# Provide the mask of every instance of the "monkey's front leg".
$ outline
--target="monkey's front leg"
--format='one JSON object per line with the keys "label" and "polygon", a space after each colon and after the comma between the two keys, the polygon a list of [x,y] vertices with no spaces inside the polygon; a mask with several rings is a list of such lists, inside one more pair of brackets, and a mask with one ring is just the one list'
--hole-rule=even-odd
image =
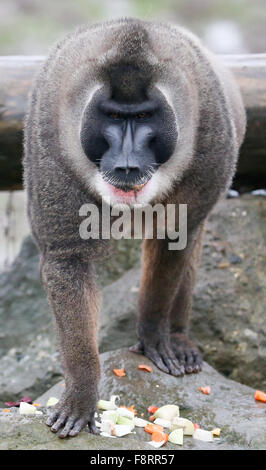
{"label": "monkey's front leg", "polygon": [[[180,376],[187,372],[185,363],[181,361],[171,337],[172,309],[181,286],[184,274],[193,254],[195,243],[195,237],[190,239],[186,249],[179,251],[168,251],[168,240],[145,240],[143,250],[143,270],[139,301],[138,331],[139,343],[130,350],[134,352],[142,352],[148,357],[157,365],[159,369],[176,376]],[[180,320],[183,326],[188,324],[188,316],[184,317],[187,310],[183,309],[176,313]],[[186,297],[188,302],[192,294],[191,289]],[[183,345],[187,350],[187,337]]]}
{"label": "monkey's front leg", "polygon": [[42,265],[42,275],[45,288],[56,319],[62,363],[65,379],[65,388],[61,399],[50,415],[46,423],[54,433],[61,429],[59,437],[74,436],[78,434],[80,430],[88,424],[91,432],[96,433],[94,417],[98,397],[97,389],[100,373],[99,360],[97,346],[97,317],[99,300],[97,291],[90,277],[88,265],[78,258],[71,257],[67,259],[44,259]]}

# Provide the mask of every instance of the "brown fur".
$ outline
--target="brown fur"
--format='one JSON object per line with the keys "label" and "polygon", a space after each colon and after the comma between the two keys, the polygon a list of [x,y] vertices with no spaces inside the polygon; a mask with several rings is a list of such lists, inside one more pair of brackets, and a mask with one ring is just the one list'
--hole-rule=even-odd
{"label": "brown fur", "polygon": [[[94,266],[98,258],[108,253],[108,242],[101,240],[82,240],[79,235],[79,209],[83,203],[93,202],[101,209],[100,196],[95,187],[96,167],[83,154],[79,139],[79,127],[85,103],[94,85],[103,82],[114,87],[116,95],[121,91],[124,100],[141,95],[141,85],[150,76],[150,85],[160,82],[177,117],[180,137],[174,153],[169,160],[158,169],[154,177],[158,182],[151,196],[151,204],[158,202],[175,204],[178,212],[178,204],[188,204],[188,245],[184,251],[167,251],[167,240],[145,240],[143,252],[143,272],[139,302],[138,327],[139,344],[131,349],[148,355],[162,370],[177,375],[200,371],[201,359],[197,349],[187,337],[188,322],[191,309],[195,270],[199,255],[203,225],[212,207],[228,188],[234,174],[239,148],[245,131],[245,115],[241,97],[232,77],[192,34],[172,25],[151,23],[132,19],[124,19],[81,28],[54,47],[35,83],[25,129],[25,150],[24,167],[25,183],[28,194],[28,212],[33,234],[41,252],[43,282],[56,319],[62,363],[66,382],[66,388],[62,399],[47,421],[53,432],[60,430],[60,437],[74,436],[88,423],[91,431],[95,433],[94,414],[97,398],[97,386],[99,378],[99,361],[97,347],[97,318],[99,307],[99,295],[94,279]],[[140,68],[130,76],[119,74],[119,65],[126,63]]]}

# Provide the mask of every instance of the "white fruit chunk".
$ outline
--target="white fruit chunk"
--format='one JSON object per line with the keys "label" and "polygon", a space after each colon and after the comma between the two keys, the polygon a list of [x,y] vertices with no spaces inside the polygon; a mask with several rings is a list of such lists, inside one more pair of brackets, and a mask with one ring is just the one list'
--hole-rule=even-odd
{"label": "white fruit chunk", "polygon": [[123,436],[131,433],[131,426],[127,425],[120,424],[116,424],[114,427],[114,429],[111,434],[118,437],[122,437]]}
{"label": "white fruit chunk", "polygon": [[59,401],[56,397],[50,397],[47,402],[46,405],[46,407],[48,407],[56,405]]}
{"label": "white fruit chunk", "polygon": [[169,442],[173,443],[174,444],[181,445],[182,447],[183,443],[183,428],[178,428],[180,429],[176,429],[171,432],[168,437]]}
{"label": "white fruit chunk", "polygon": [[19,409],[19,413],[22,415],[35,415],[37,411],[35,406],[32,405],[21,401]]}
{"label": "white fruit chunk", "polygon": [[172,424],[171,431],[175,430],[173,429],[183,428],[184,434],[185,435],[191,436],[193,435],[195,430],[192,421],[186,418],[177,417],[173,419]]}
{"label": "white fruit chunk", "polygon": [[164,419],[170,421],[172,421],[174,417],[178,417],[179,415],[179,407],[176,405],[165,405],[161,407],[154,413],[153,417],[158,418]]}
{"label": "white fruit chunk", "polygon": [[134,417],[134,425],[137,427],[142,427],[144,428],[148,423],[148,421],[137,417]]}
{"label": "white fruit chunk", "polygon": [[163,427],[170,428],[171,426],[171,421],[160,418],[156,418],[154,422],[154,424],[155,424],[159,425]]}

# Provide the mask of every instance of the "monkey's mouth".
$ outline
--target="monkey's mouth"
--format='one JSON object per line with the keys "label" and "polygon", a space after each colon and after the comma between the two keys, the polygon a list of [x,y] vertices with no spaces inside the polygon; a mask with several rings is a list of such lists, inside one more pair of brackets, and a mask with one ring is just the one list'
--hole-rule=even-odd
{"label": "monkey's mouth", "polygon": [[117,196],[121,196],[126,198],[130,198],[134,197],[136,198],[137,193],[141,192],[144,187],[145,187],[147,183],[138,184],[138,185],[129,186],[121,185],[121,187],[116,185],[113,185],[108,182],[109,187],[111,187],[113,193]]}

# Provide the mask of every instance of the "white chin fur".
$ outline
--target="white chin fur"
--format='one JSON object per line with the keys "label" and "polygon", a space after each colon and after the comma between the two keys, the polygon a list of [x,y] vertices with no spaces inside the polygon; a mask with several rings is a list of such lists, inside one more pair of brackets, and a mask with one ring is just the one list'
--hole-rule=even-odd
{"label": "white chin fur", "polygon": [[122,195],[116,194],[113,192],[111,187],[106,183],[102,177],[102,175],[98,172],[94,179],[93,185],[96,192],[104,201],[112,206],[121,206],[121,210],[124,205],[128,206],[133,207],[137,205],[145,206],[151,203],[155,199],[159,199],[170,190],[171,184],[168,177],[165,175],[160,174],[160,169],[158,169],[142,190],[138,191],[135,196],[129,197],[123,197]]}

